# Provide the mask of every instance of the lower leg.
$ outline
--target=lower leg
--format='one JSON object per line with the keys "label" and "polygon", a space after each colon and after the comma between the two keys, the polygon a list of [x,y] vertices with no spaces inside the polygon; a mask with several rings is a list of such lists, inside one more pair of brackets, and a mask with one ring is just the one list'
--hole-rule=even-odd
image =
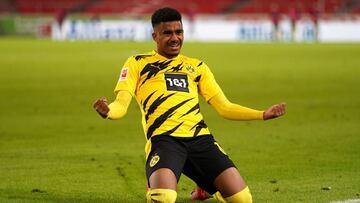
{"label": "lower leg", "polygon": [[231,167],[222,172],[219,176],[217,176],[214,182],[215,186],[221,194],[221,196],[227,201],[225,202],[238,203],[250,203],[252,202],[252,198],[249,190],[245,182],[238,171],[235,167]]}
{"label": "lower leg", "polygon": [[176,191],[177,181],[175,174],[169,169],[167,168],[161,168],[152,173],[149,179],[149,185],[150,187],[147,193],[147,202],[150,203],[155,202],[170,203],[174,203],[176,199],[177,195]]}
{"label": "lower leg", "polygon": [[228,197],[246,188],[246,184],[245,182],[238,171],[235,167],[232,167],[225,170],[219,175],[216,177],[214,182],[215,186],[222,195],[224,197]]}

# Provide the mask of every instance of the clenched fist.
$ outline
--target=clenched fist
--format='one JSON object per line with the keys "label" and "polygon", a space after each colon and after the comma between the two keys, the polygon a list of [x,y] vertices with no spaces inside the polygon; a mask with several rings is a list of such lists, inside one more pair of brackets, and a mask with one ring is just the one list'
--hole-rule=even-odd
{"label": "clenched fist", "polygon": [[286,107],[286,103],[279,103],[281,104],[276,104],[272,106],[265,111],[263,115],[264,120],[266,120],[276,118],[281,116],[285,114]]}
{"label": "clenched fist", "polygon": [[96,100],[93,106],[95,109],[99,114],[102,118],[107,118],[107,117],[109,111],[108,102],[106,98],[107,97],[101,97],[100,99]]}

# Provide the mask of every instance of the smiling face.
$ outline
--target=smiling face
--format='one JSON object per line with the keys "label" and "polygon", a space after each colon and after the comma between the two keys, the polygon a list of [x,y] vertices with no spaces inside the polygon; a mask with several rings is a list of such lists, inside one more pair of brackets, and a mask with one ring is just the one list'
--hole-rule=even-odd
{"label": "smiling face", "polygon": [[160,23],[154,27],[154,31],[152,34],[152,36],[154,40],[157,44],[157,52],[161,55],[167,58],[173,58],[179,55],[182,45],[184,36],[183,35],[184,33],[181,21],[171,21],[169,22],[162,22]]}

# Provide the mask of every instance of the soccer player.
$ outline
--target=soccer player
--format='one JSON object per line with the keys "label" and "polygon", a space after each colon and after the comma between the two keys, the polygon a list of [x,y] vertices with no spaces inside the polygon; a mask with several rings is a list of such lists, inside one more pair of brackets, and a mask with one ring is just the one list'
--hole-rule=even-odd
{"label": "soccer player", "polygon": [[210,194],[216,194],[222,202],[245,203],[253,202],[249,189],[233,163],[213,137],[200,112],[198,94],[202,95],[209,104],[214,107],[219,114],[225,118],[235,120],[264,120],[279,117],[285,113],[285,103],[274,105],[264,111],[260,111],[248,108],[232,103],[228,100],[215,80],[213,75],[209,68],[203,61],[185,56],[180,54],[184,37],[184,32],[180,13],[176,10],[171,8],[162,8],[154,12],[151,18],[153,29],[152,37],[157,46],[156,50],[143,54],[131,56],[125,63],[121,71],[119,80],[115,88],[116,99],[109,106],[106,97],[99,98],[94,104],[94,108],[103,118],[114,119],[120,119],[125,115],[132,97],[135,97],[142,114],[142,124],[147,142],[145,147],[146,157],[146,173],[149,189],[146,196],[148,202],[155,202],[172,203],[176,201],[177,194],[176,187],[181,174],[188,176],[200,187]]}

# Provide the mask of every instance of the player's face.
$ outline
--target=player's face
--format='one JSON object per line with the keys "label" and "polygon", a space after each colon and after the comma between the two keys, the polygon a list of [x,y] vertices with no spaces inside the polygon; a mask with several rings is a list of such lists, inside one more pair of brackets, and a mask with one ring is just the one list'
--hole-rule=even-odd
{"label": "player's face", "polygon": [[155,25],[154,31],[152,34],[152,36],[154,40],[157,44],[157,52],[163,56],[170,58],[176,57],[180,52],[182,45],[184,36],[183,35],[184,31],[183,30],[182,23],[179,21],[172,21],[170,22],[162,22],[156,26]]}

